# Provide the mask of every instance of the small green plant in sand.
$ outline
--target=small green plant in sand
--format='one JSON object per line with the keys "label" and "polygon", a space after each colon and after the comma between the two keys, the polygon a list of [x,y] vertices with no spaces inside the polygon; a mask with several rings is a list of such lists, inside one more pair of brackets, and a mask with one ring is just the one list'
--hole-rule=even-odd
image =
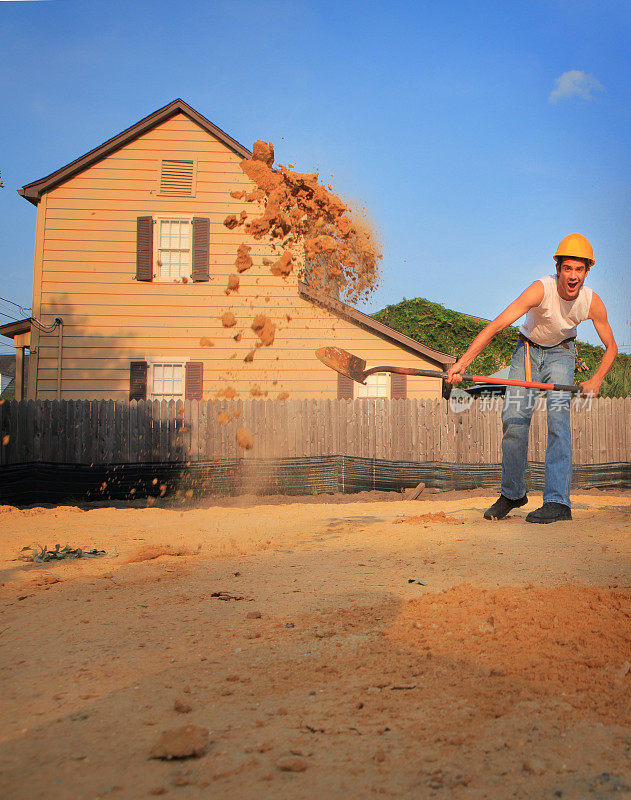
{"label": "small green plant in sand", "polygon": [[[85,551],[80,548],[72,548],[68,545],[62,548],[58,543],[53,549],[49,550],[46,545],[28,546],[22,547],[20,558],[27,561],[32,561],[36,563],[43,563],[51,561],[67,559],[92,558],[106,556],[106,550],[99,550],[95,548]],[[31,551],[28,555],[25,551]]]}

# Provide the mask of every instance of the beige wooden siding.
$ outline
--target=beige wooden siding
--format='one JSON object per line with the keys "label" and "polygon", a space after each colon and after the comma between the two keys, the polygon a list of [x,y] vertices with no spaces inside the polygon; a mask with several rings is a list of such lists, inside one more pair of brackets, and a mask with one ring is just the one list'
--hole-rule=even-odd
{"label": "beige wooden siding", "polygon": [[[107,398],[125,401],[129,392],[129,361],[181,357],[204,362],[204,396],[210,397],[229,384],[244,398],[257,386],[273,397],[284,391],[294,398],[335,398],[338,377],[316,360],[314,350],[329,343],[364,356],[370,364],[385,363],[434,368],[431,364],[299,297],[295,275],[287,279],[273,276],[262,259],[276,257],[271,243],[252,239],[239,230],[228,231],[222,223],[227,215],[245,210],[251,218],[261,211],[259,205],[231,199],[230,190],[253,187],[238,165],[242,158],[183,115],[177,115],[46,195],[39,207],[40,264],[35,267],[34,309],[47,325],[57,316],[64,318],[62,390],[63,399]],[[146,283],[135,280],[137,216],[167,214],[204,216],[210,218],[210,282],[186,283],[177,280]],[[160,163],[164,158],[194,159],[197,172],[194,198],[159,196]],[[37,398],[50,400],[57,395],[57,333],[38,335]],[[259,340],[250,327],[256,313],[265,313],[277,327],[274,345],[256,349],[253,364],[242,361]],[[240,291],[227,297],[224,290],[233,268],[239,244],[250,244],[254,267],[240,275]],[[408,397],[440,396],[440,381],[417,378],[408,380]],[[220,315],[231,309],[239,322],[232,330],[223,328]],[[214,347],[200,347],[202,336],[214,342]],[[237,344],[232,337],[241,331],[242,339]],[[29,388],[29,396],[34,397],[34,381]]]}

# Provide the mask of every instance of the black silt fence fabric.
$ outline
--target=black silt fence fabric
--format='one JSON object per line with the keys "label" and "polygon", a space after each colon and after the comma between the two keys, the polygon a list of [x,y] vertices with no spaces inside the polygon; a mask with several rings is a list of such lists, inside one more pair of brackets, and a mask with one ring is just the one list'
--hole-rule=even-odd
{"label": "black silt fence fabric", "polygon": [[[199,497],[215,494],[230,495],[254,494],[259,495],[281,494],[292,495],[335,493],[353,493],[366,490],[399,491],[415,486],[422,481],[429,487],[447,489],[499,488],[501,465],[461,465],[380,460],[343,456],[327,456],[301,459],[239,459],[191,464],[164,463],[100,465],[74,465],[39,463],[0,467],[0,504],[25,505],[45,503],[115,500],[177,495]],[[575,466],[572,481],[572,488],[631,488],[631,463]],[[542,490],[544,478],[544,464],[529,463],[525,474],[529,490]]]}

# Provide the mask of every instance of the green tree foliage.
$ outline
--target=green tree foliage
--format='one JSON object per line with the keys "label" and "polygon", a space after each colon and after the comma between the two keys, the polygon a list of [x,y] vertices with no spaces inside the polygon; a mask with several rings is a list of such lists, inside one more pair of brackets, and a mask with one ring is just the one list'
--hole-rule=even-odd
{"label": "green tree foliage", "polygon": [[[478,333],[486,326],[487,322],[446,308],[442,305],[422,298],[416,298],[391,305],[372,315],[377,320],[397,330],[426,345],[456,357],[462,355]],[[489,375],[510,364],[513,351],[518,339],[518,329],[512,326],[498,334],[489,345],[471,364],[470,371],[476,374]],[[601,387],[601,396],[618,397],[631,395],[631,355],[619,355]],[[604,348],[577,341],[577,353],[587,364],[589,371],[577,374],[575,383],[586,380],[593,375],[604,353]]]}

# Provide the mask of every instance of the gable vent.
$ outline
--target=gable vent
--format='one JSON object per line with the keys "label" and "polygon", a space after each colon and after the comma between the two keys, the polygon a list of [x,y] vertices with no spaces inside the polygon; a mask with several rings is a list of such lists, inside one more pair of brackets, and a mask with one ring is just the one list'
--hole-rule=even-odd
{"label": "gable vent", "polygon": [[186,196],[192,196],[193,190],[194,162],[191,160],[162,160],[161,165],[160,194]]}

